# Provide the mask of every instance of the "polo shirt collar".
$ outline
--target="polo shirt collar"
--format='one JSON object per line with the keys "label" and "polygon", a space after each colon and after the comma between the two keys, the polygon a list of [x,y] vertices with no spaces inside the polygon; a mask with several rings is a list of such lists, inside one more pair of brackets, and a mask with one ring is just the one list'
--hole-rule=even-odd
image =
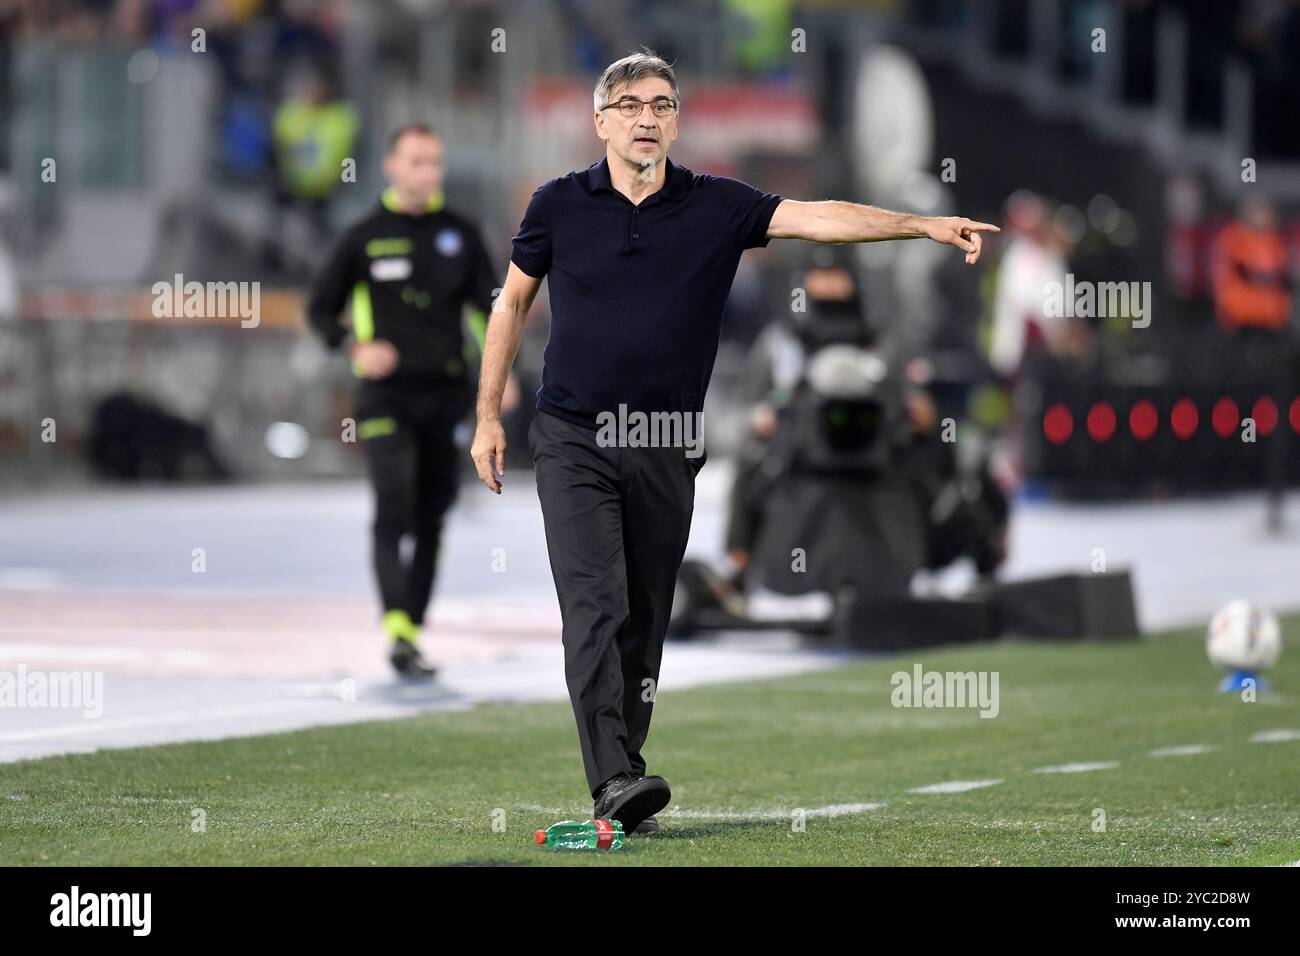
{"label": "polo shirt collar", "polygon": [[[663,187],[652,196],[660,196],[664,199],[679,199],[684,195],[689,184],[689,177],[685,168],[676,165],[666,156],[665,161],[665,181]],[[587,191],[593,194],[602,190],[617,193],[612,185],[607,156],[599,162],[589,167],[587,171]]]}

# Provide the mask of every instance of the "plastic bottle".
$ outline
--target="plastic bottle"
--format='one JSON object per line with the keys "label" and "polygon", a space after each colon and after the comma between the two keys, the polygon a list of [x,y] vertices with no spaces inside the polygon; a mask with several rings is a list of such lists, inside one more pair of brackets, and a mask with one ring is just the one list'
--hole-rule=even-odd
{"label": "plastic bottle", "polygon": [[623,847],[624,835],[622,824],[619,820],[591,819],[584,821],[569,820],[556,823],[545,830],[535,830],[535,842],[539,845],[546,845],[556,849],[586,850],[605,849],[617,849]]}

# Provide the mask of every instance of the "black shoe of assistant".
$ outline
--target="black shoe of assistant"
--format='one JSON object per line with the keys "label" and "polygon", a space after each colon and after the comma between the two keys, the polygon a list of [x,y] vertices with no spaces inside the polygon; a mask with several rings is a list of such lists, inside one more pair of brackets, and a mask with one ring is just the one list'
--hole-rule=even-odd
{"label": "black shoe of assistant", "polygon": [[415,644],[406,638],[399,638],[394,641],[390,659],[391,663],[398,674],[404,677],[418,679],[431,679],[436,675],[437,669],[424,660]]}
{"label": "black shoe of assistant", "polygon": [[622,772],[606,783],[595,802],[594,813],[596,818],[615,819],[621,822],[625,833],[635,833],[642,823],[667,805],[671,797],[671,792],[667,781],[658,776],[633,776]]}

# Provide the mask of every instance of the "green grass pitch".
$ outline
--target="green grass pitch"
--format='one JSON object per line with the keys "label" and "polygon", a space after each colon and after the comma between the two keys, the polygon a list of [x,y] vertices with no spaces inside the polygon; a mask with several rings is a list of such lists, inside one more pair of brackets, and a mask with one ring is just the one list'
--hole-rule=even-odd
{"label": "green grass pitch", "polygon": [[[503,706],[251,738],[67,756],[0,766],[0,864],[206,865],[317,864],[563,864],[568,865],[829,864],[1052,865],[1281,864],[1300,857],[1300,615],[1283,621],[1289,644],[1270,677],[1276,690],[1253,703],[1213,692],[1219,675],[1206,662],[1200,628],[1157,635],[1135,642],[1066,645],[1011,642],[898,655],[819,674],[661,693],[645,757],[674,787],[658,836],[632,836],[619,852],[568,853],[534,846],[532,832],[558,820],[591,816],[569,704]],[[976,709],[895,709],[890,676],[919,662],[928,670],[999,672],[1000,714],[981,719]],[[910,793],[910,789],[943,782],[994,780],[999,784],[957,793]],[[1112,767],[1077,773],[1037,773],[1036,768],[1078,762],[1118,762]],[[1205,752],[1156,758],[1152,749],[1203,744]],[[1251,742],[1252,734],[1288,730],[1272,742]],[[793,821],[796,807],[809,811],[802,830]],[[207,828],[194,832],[195,810],[202,810]]]}

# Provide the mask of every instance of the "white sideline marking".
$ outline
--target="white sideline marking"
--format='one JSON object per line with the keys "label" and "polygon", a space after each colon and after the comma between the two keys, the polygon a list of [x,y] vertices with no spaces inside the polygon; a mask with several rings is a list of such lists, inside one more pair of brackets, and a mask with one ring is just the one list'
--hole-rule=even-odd
{"label": "white sideline marking", "polygon": [[1186,756],[1214,752],[1217,748],[1212,746],[1199,744],[1189,744],[1191,745],[1168,746],[1150,751],[1148,755],[1152,757]]}
{"label": "white sideline marking", "polygon": [[1032,772],[1037,773],[1078,773],[1113,768],[1119,766],[1118,761],[1098,761],[1096,762],[1078,762],[1034,768]]}
{"label": "white sideline marking", "polygon": [[1249,738],[1250,742],[1260,743],[1283,742],[1300,740],[1300,731],[1289,729],[1280,729],[1261,732],[1254,734]]}
{"label": "white sideline marking", "polygon": [[[885,807],[885,803],[866,802],[829,805],[820,807],[746,811],[715,811],[672,808],[661,811],[656,815],[675,819],[708,820],[759,821],[777,820],[786,821],[791,819],[796,810],[802,810],[806,817],[835,817],[863,813]],[[545,807],[538,804],[520,804],[520,809],[551,815],[569,815],[586,813],[589,817],[591,812],[570,807]]]}
{"label": "white sideline marking", "polygon": [[0,733],[0,743],[31,741],[107,731],[189,723],[206,720],[235,718],[292,711],[313,705],[311,700],[288,700],[226,707],[145,714],[138,717],[111,719],[82,719],[74,723],[30,730]]}
{"label": "white sideline marking", "polygon": [[943,782],[910,789],[909,793],[923,794],[928,793],[959,793],[995,785],[1002,783],[1002,779],[990,779],[988,780],[954,781]]}
{"label": "white sideline marking", "polygon": [[850,803],[811,808],[793,808],[789,810],[749,811],[720,811],[671,809],[660,812],[663,816],[679,819],[712,820],[789,820],[797,810],[802,810],[806,817],[835,817],[862,813],[884,807],[885,803]]}
{"label": "white sideline marking", "polygon": [[56,590],[63,584],[64,575],[61,569],[49,567],[18,567],[13,566],[0,569],[0,590]]}
{"label": "white sideline marking", "polygon": [[[70,663],[87,664],[113,663],[156,664],[175,666],[206,665],[213,660],[212,655],[199,651],[181,649],[169,650],[124,646],[81,646],[53,643],[6,643],[0,643],[0,661],[57,660]],[[0,637],[9,632],[30,633],[31,629],[0,627]]]}

